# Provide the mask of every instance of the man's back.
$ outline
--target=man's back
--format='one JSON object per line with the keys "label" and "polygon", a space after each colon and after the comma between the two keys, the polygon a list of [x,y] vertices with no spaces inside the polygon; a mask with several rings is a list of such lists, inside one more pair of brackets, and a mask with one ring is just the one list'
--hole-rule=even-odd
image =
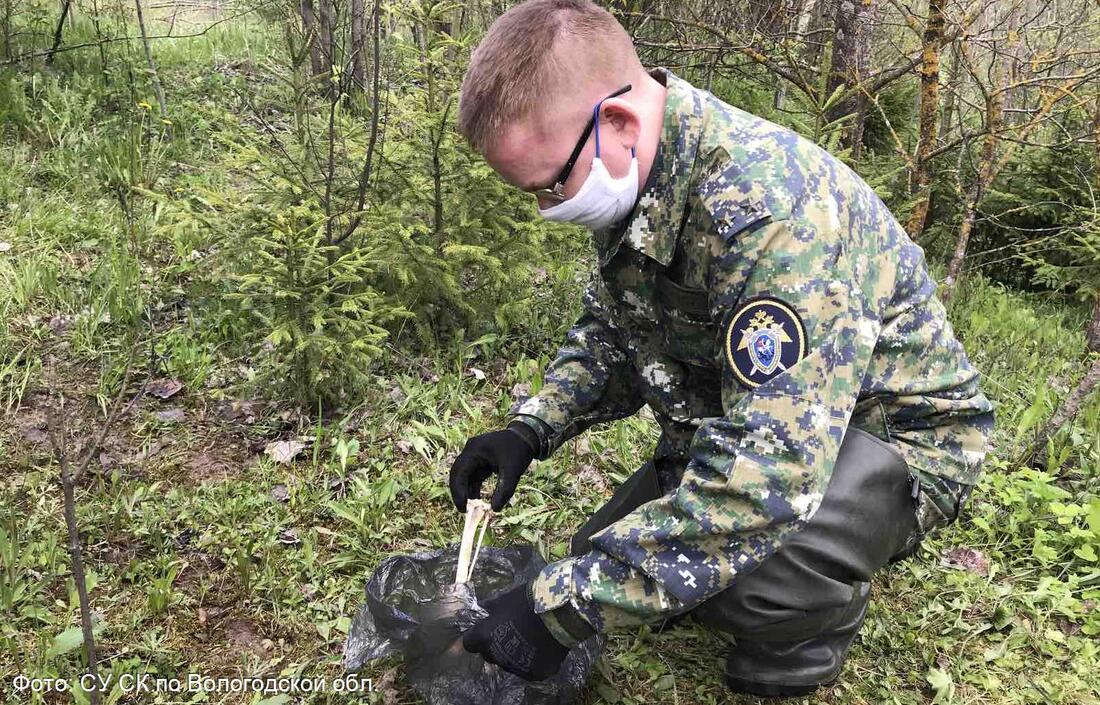
{"label": "man's back", "polygon": [[[746,281],[766,281],[767,294],[782,299],[813,295],[813,287],[851,287],[860,322],[876,340],[857,388],[829,391],[856,397],[851,424],[896,442],[912,469],[969,484],[975,482],[991,420],[990,405],[977,388],[977,374],[954,335],[924,262],[924,255],[869,186],[838,159],[793,132],[731,106],[669,74],[665,129],[653,176],[641,195],[638,213],[622,230],[597,237],[601,266],[586,297],[586,307],[617,332],[632,355],[642,395],[656,413],[677,456],[684,456],[700,420],[723,414],[721,374],[728,363],[723,339],[729,316],[746,298]],[[779,237],[764,226],[782,222],[792,224],[791,233]],[[725,391],[727,397],[757,386],[747,378]]]}

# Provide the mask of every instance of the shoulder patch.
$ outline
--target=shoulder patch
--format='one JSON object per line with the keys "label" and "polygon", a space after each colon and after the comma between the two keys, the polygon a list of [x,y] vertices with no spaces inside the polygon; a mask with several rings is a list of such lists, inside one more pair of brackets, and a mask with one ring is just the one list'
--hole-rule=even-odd
{"label": "shoulder patch", "polygon": [[727,361],[733,373],[745,387],[754,388],[773,378],[798,362],[806,355],[806,334],[804,324],[796,311],[783,301],[772,297],[760,297],[743,303],[730,318],[724,341]]}

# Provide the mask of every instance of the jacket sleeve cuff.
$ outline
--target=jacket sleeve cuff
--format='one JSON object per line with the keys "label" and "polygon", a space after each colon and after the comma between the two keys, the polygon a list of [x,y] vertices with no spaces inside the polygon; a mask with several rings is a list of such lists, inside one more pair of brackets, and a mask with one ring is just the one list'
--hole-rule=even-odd
{"label": "jacket sleeve cuff", "polygon": [[[532,430],[537,441],[536,453],[535,458],[541,461],[547,459],[557,447],[555,443],[558,436],[550,426],[538,417],[521,412],[517,412],[508,418],[508,427],[517,421]],[[525,438],[530,439],[526,434]]]}

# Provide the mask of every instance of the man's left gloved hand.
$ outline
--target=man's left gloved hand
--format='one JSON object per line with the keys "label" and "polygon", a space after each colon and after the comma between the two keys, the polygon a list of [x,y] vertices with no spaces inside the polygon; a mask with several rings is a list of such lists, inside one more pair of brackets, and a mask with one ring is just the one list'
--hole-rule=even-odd
{"label": "man's left gloved hand", "polygon": [[543,680],[557,673],[569,649],[554,638],[534,609],[528,593],[529,585],[523,584],[484,604],[489,615],[464,634],[463,643],[466,650],[480,655],[486,660],[527,680]]}

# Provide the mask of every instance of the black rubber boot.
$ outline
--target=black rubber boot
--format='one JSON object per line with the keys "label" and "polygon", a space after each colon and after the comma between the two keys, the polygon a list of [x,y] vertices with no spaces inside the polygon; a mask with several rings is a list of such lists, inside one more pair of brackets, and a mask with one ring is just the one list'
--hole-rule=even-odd
{"label": "black rubber boot", "polygon": [[[912,550],[917,524],[909,468],[895,447],[863,430],[848,428],[822,502],[807,525],[787,538],[781,549],[726,590],[697,607],[691,614],[701,625],[723,633],[735,643],[728,653],[726,672],[728,684],[734,691],[766,696],[801,696],[835,680],[866,614],[871,576],[890,561]],[[590,549],[590,537],[639,506],[661,496],[659,473],[652,461],[633,474],[575,536],[571,548],[574,556]],[[667,621],[663,628],[671,627],[686,616],[682,615]]]}
{"label": "black rubber boot", "polygon": [[836,678],[866,612],[871,577],[909,545],[917,527],[908,469],[898,451],[883,440],[854,428],[848,430],[821,504],[804,528],[788,537],[778,551],[727,589],[694,610],[697,621],[728,636],[734,644],[727,659],[727,680],[732,690],[760,695],[793,696],[808,693]]}
{"label": "black rubber boot", "polygon": [[847,653],[863,622],[869,602],[870,583],[861,583],[847,610],[843,613],[835,626],[823,633],[808,639],[776,642],[745,640],[731,647],[727,654],[726,667],[726,684],[735,692],[767,697],[794,697],[812,693],[820,687],[834,682],[842,669]]}

